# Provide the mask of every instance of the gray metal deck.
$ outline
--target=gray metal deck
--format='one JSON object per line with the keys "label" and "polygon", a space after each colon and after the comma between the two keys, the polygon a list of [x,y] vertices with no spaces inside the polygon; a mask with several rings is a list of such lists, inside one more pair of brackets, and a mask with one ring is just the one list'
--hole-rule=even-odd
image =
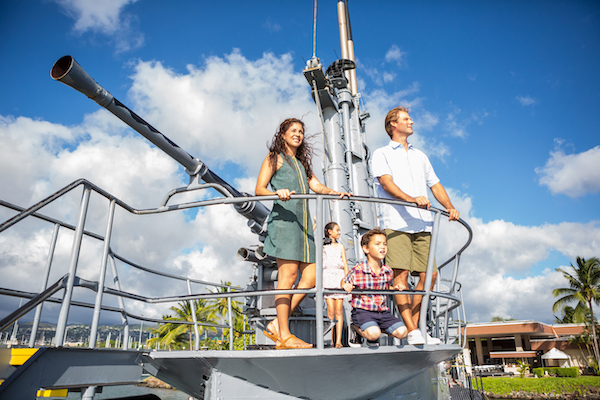
{"label": "gray metal deck", "polygon": [[[411,381],[416,378],[420,381],[422,373],[428,376],[432,367],[456,354],[462,349],[457,345],[420,346],[393,346],[329,349],[230,351],[195,351],[151,352],[143,355],[144,369],[181,390],[198,398],[213,399],[225,398],[230,399],[289,399],[293,398],[339,400],[384,398],[380,397],[391,390],[406,397],[414,391]],[[437,398],[437,386],[432,382],[432,398]],[[429,398],[422,391],[419,396],[423,399]]]}

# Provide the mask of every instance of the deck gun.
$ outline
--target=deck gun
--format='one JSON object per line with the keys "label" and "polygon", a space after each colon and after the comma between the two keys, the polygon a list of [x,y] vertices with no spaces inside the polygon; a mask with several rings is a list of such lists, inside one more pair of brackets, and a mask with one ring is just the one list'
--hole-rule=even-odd
{"label": "deck gun", "polygon": [[[187,152],[115,98],[92,78],[88,74],[75,60],[72,56],[67,55],[56,61],[51,70],[51,77],[79,91],[112,113],[159,148],[185,167],[185,172],[190,175],[190,184],[199,183],[200,179],[207,183],[219,184],[228,192],[221,194],[236,197],[243,197],[249,195],[240,192],[209,169],[207,165]],[[248,219],[248,225],[254,233],[264,236],[264,223],[270,212],[263,204],[257,201],[234,204],[236,211]]]}

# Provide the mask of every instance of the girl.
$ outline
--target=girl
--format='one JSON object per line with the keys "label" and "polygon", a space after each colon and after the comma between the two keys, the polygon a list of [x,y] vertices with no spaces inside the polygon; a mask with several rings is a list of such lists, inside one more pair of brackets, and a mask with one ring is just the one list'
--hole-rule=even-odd
{"label": "girl", "polygon": [[[324,229],[325,238],[323,249],[323,288],[330,288],[341,289],[340,282],[348,273],[348,268],[344,246],[337,242],[341,235],[340,226],[334,222],[329,222]],[[342,348],[341,340],[343,325],[343,301],[345,294],[332,293],[324,295],[327,305],[327,312],[328,318],[332,321],[336,320],[335,331],[335,348]]]}
{"label": "girl", "polygon": [[[312,154],[312,147],[304,141],[304,122],[294,118],[289,118],[282,122],[269,148],[269,152],[260,169],[255,191],[257,196],[278,194],[279,200],[274,201],[273,208],[268,219],[268,234],[264,243],[264,252],[276,258],[278,269],[278,278],[277,289],[291,289],[300,271],[301,276],[297,289],[303,289],[315,287],[315,246],[307,200],[303,199],[290,200],[292,194],[308,194],[310,189],[319,194],[339,194],[341,198],[350,194],[334,191],[321,184],[312,172],[311,162]],[[276,295],[275,299],[277,318],[269,323],[263,334],[275,341],[277,349],[296,348],[311,348],[312,344],[307,343],[291,334],[288,321],[292,311],[299,305],[306,294]],[[274,192],[268,189],[269,183]]]}

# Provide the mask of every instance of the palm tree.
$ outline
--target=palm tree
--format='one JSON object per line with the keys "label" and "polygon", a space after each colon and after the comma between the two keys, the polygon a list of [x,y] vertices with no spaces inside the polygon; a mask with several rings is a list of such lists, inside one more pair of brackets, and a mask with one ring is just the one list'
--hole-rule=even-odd
{"label": "palm tree", "polygon": [[[564,306],[562,309],[562,318],[558,317],[555,314],[555,322],[559,324],[564,324],[575,323],[574,318],[575,309],[573,307],[569,306]],[[584,321],[577,321],[579,323]]]}
{"label": "palm tree", "polygon": [[[221,324],[224,325],[225,316],[229,313],[228,299],[229,298],[225,297],[217,298],[210,300],[209,310],[210,308],[214,314],[220,316]],[[214,292],[211,289],[211,293],[228,293],[228,288],[231,287],[231,282],[220,281],[222,286],[217,287]],[[236,314],[241,314],[241,302],[233,300],[231,302],[233,311],[232,320],[235,320]],[[225,333],[225,330],[222,330],[221,340],[223,341]]]}
{"label": "palm tree", "polygon": [[[569,339],[569,344],[577,345],[582,355],[584,360],[589,359],[592,355],[590,351],[590,346],[592,343],[591,337],[589,333],[584,331],[583,333],[575,336]],[[584,351],[582,346],[586,346],[585,347],[587,351],[587,357]]]}
{"label": "palm tree", "polygon": [[[245,337],[244,333],[245,329],[245,317],[243,313],[237,308],[232,307],[233,309],[233,316],[232,320],[233,324],[234,348],[236,350],[241,350],[245,349]],[[229,347],[229,343],[224,341],[221,348],[230,350]],[[229,328],[224,330],[224,336],[229,336]]]}
{"label": "palm tree", "polygon": [[[182,348],[186,340],[186,336],[189,344],[189,350],[193,349],[193,344],[192,335],[194,328],[194,324],[179,324],[168,322],[160,325],[157,329],[153,329],[153,332],[158,334],[158,338],[154,338],[149,341],[149,345],[161,344],[167,346],[169,350]],[[175,306],[169,308],[175,312],[175,316],[167,315],[163,316],[163,320],[168,321],[186,321],[193,322],[193,315],[191,301],[184,301]],[[194,305],[196,313],[196,318],[198,322],[217,324],[217,319],[213,310],[208,306],[205,300],[199,299],[194,301]],[[200,325],[199,328],[200,332],[207,330],[216,330],[212,327],[207,327]]]}
{"label": "palm tree", "polygon": [[563,296],[554,303],[553,308],[553,312],[557,312],[562,306],[577,300],[577,304],[573,314],[573,319],[581,318],[589,310],[590,317],[589,321],[592,328],[593,348],[597,364],[600,359],[598,344],[595,326],[596,326],[592,305],[594,303],[600,305],[600,260],[595,257],[586,260],[577,256],[577,266],[570,265],[574,271],[574,275],[560,268],[556,269],[569,281],[569,288],[560,288],[552,290],[554,297]]}

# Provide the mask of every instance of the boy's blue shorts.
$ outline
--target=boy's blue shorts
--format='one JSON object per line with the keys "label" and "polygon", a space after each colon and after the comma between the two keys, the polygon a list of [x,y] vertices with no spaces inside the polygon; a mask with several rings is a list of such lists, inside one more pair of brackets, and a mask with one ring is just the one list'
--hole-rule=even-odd
{"label": "boy's blue shorts", "polygon": [[351,314],[353,324],[358,327],[363,331],[372,326],[379,326],[381,330],[385,330],[388,334],[392,334],[397,329],[405,325],[399,318],[392,315],[390,311],[379,312],[377,311],[370,311],[362,309],[357,309],[353,308]]}

